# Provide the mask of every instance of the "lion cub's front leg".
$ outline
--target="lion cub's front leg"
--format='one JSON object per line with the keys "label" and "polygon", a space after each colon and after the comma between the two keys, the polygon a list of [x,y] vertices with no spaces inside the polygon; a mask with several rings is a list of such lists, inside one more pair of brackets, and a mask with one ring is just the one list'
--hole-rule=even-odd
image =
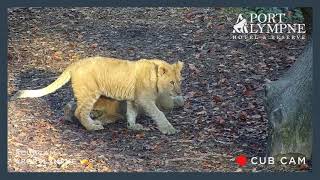
{"label": "lion cub's front leg", "polygon": [[139,103],[146,113],[155,121],[157,125],[159,130],[164,134],[172,134],[176,133],[176,130],[167,119],[162,111],[159,110],[155,103],[155,102],[149,100],[147,101],[140,101],[140,103]]}

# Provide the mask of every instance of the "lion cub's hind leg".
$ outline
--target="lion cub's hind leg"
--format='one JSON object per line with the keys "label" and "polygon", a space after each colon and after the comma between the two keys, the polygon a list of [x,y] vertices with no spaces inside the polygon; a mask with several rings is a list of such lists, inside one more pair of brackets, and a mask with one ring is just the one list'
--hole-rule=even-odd
{"label": "lion cub's hind leg", "polygon": [[93,108],[94,104],[100,96],[96,96],[91,95],[87,96],[82,96],[87,98],[76,97],[77,99],[77,109],[76,107],[75,115],[83,126],[88,130],[91,131],[100,130],[104,129],[103,126],[103,125],[100,121],[96,120],[92,120],[91,116],[90,118],[90,113]]}
{"label": "lion cub's hind leg", "polygon": [[136,122],[136,118],[138,114],[139,111],[137,106],[131,101],[127,101],[127,113],[126,111],[127,120],[128,126],[127,124],[128,129],[137,130],[147,130],[147,128],[144,128],[141,124],[137,123]]}

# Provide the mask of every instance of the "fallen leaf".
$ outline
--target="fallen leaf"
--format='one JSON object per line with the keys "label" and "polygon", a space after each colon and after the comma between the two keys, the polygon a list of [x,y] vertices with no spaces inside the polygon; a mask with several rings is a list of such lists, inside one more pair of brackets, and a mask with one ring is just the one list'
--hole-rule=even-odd
{"label": "fallen leaf", "polygon": [[212,97],[215,102],[217,103],[222,101],[222,97],[218,95],[215,95]]}
{"label": "fallen leaf", "polygon": [[203,14],[203,12],[199,11],[192,11],[194,12],[190,12],[185,15],[185,18],[189,20],[193,17],[200,14]]}
{"label": "fallen leaf", "polygon": [[48,157],[48,161],[50,162],[55,160],[50,154]]}
{"label": "fallen leaf", "polygon": [[58,61],[63,59],[62,54],[62,52],[60,51],[56,51],[52,56],[52,57],[54,60],[58,60]]}
{"label": "fallen leaf", "polygon": [[143,139],[145,136],[145,134],[143,133],[138,133],[140,134],[136,134],[136,138],[139,139]]}
{"label": "fallen leaf", "polygon": [[240,120],[246,120],[247,118],[247,113],[243,111],[241,111],[239,115]]}
{"label": "fallen leaf", "polygon": [[89,143],[93,146],[95,146],[99,143],[98,142],[94,140]]}
{"label": "fallen leaf", "polygon": [[309,170],[310,169],[308,165],[309,164],[302,164],[299,166],[299,170]]}
{"label": "fallen leaf", "polygon": [[287,57],[288,63],[293,63],[296,59],[296,57],[294,56],[289,56]]}
{"label": "fallen leaf", "polygon": [[118,135],[116,131],[113,131],[111,136],[112,138],[112,142],[116,142],[118,138]]}
{"label": "fallen leaf", "polygon": [[[197,53],[195,56],[196,59],[199,59],[203,57],[202,53]],[[201,71],[198,72],[197,70],[196,73],[199,73]]]}
{"label": "fallen leaf", "polygon": [[209,163],[213,163],[212,162],[208,161],[203,161],[202,163],[202,167],[205,169],[212,169],[217,168]]}
{"label": "fallen leaf", "polygon": [[92,167],[93,169],[93,163],[91,163],[88,159],[84,159],[79,162],[86,167],[91,169]]}
{"label": "fallen leaf", "polygon": [[261,117],[261,115],[257,114],[256,115],[252,115],[251,118],[256,119],[260,119]]}
{"label": "fallen leaf", "polygon": [[57,159],[59,160],[56,160],[56,164],[58,168],[61,168],[64,162],[65,161],[61,159]]}
{"label": "fallen leaf", "polygon": [[185,96],[185,98],[191,98],[195,96],[196,94],[196,92],[192,91],[190,92],[188,92]]}
{"label": "fallen leaf", "polygon": [[61,166],[61,168],[67,168],[67,166],[71,164],[71,161],[69,160],[67,160],[63,162]]}
{"label": "fallen leaf", "polygon": [[87,165],[89,162],[89,160],[85,159],[84,159],[79,162],[83,165]]}
{"label": "fallen leaf", "polygon": [[106,172],[112,172],[112,169],[111,168],[107,166],[103,166],[101,171]]}
{"label": "fallen leaf", "polygon": [[202,115],[207,114],[207,113],[204,109],[203,111],[197,112],[196,115]]}
{"label": "fallen leaf", "polygon": [[88,166],[87,164],[87,168],[88,168],[92,169],[93,167],[93,163],[89,162]]}
{"label": "fallen leaf", "polygon": [[217,116],[216,119],[217,117],[217,121],[220,125],[224,125],[225,123],[224,117],[223,119],[221,116]]}
{"label": "fallen leaf", "polygon": [[99,45],[96,43],[95,43],[91,45],[91,48],[95,48]]}
{"label": "fallen leaf", "polygon": [[211,21],[207,23],[207,28],[213,28],[213,23]]}
{"label": "fallen leaf", "polygon": [[251,171],[254,172],[258,172],[256,167],[254,167],[254,169],[253,167]]}
{"label": "fallen leaf", "polygon": [[223,78],[219,80],[218,83],[220,85],[224,85],[222,84],[226,85],[227,83],[227,79],[225,78]]}
{"label": "fallen leaf", "polygon": [[190,71],[191,70],[197,72],[195,73],[200,73],[200,70],[197,68],[196,67],[194,64],[189,64]]}
{"label": "fallen leaf", "polygon": [[224,24],[219,24],[221,25],[217,25],[216,28],[218,30],[224,30],[225,29]]}
{"label": "fallen leaf", "polygon": [[254,91],[247,87],[246,87],[243,93],[245,96],[250,96],[254,95]]}

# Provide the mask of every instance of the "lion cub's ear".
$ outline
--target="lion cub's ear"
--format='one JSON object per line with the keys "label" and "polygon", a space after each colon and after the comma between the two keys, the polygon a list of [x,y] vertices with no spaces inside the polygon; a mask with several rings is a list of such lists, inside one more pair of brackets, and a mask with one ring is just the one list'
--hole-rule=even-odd
{"label": "lion cub's ear", "polygon": [[179,73],[182,69],[184,65],[184,63],[180,61],[179,60],[176,64],[175,62],[175,67],[177,71],[178,69]]}

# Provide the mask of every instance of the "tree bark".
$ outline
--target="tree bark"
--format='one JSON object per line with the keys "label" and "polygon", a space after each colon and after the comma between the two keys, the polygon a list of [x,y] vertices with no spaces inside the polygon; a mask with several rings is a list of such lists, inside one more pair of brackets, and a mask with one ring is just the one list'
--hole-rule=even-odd
{"label": "tree bark", "polygon": [[304,23],[306,27],[306,31],[308,35],[312,34],[312,8],[310,7],[304,7],[306,8],[301,8],[302,14],[303,14],[304,22]]}
{"label": "tree bark", "polygon": [[286,154],[301,154],[310,159],[312,155],[312,114],[312,58],[313,54],[312,45],[312,8],[301,8],[304,18],[304,22],[306,25],[306,29],[310,40],[307,44],[303,52],[291,68],[277,81],[266,83],[265,90],[265,105],[270,127],[271,129],[268,137],[267,154],[269,156],[274,156]]}
{"label": "tree bark", "polygon": [[298,58],[294,65],[277,81],[270,82],[266,84],[265,93],[266,91],[265,103],[268,117],[271,127],[271,131],[269,135],[268,147],[267,151],[269,156],[277,156],[275,155],[294,153],[301,154],[310,159],[312,152],[312,121],[311,112],[312,104],[311,106],[312,90],[312,40],[306,46],[302,54]]}

